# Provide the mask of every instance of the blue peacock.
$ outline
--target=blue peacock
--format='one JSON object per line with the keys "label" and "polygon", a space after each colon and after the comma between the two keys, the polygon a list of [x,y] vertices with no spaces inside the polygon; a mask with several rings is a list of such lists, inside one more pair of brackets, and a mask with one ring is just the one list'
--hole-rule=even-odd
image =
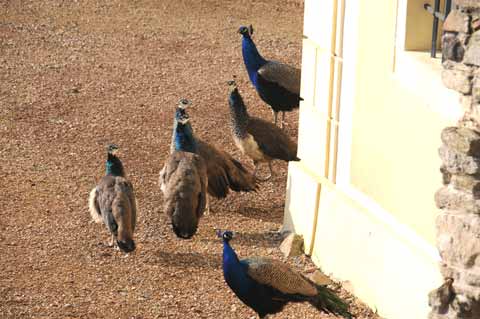
{"label": "blue peacock", "polygon": [[270,106],[272,110],[275,124],[277,124],[277,118],[278,112],[282,111],[282,118],[281,127],[283,128],[285,113],[299,107],[299,102],[303,100],[300,96],[300,89],[301,71],[289,65],[276,61],[264,59],[258,51],[255,44],[252,39],[253,29],[252,24],[249,27],[241,26],[238,31],[242,36],[242,53],[244,62],[251,82],[262,100]]}
{"label": "blue peacock", "polygon": [[230,231],[217,231],[217,235],[223,239],[223,268],[224,278],[227,284],[241,301],[255,311],[261,319],[268,315],[280,312],[288,302],[308,302],[320,310],[347,318],[352,318],[347,304],[326,287],[317,285],[282,262],[262,257],[254,257],[240,260],[230,244],[234,234]]}

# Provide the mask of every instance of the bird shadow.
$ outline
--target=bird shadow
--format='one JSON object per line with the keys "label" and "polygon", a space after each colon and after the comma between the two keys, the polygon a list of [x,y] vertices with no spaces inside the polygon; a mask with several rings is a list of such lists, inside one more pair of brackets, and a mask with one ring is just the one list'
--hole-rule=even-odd
{"label": "bird shadow", "polygon": [[[260,233],[237,232],[233,229],[234,233],[234,237],[232,243],[237,245],[246,246],[266,248],[274,248],[278,247],[283,239],[282,235],[275,231],[271,231]],[[221,239],[215,238],[217,239],[203,239],[200,241],[207,243],[213,242],[217,242]]]}
{"label": "bird shadow", "polygon": [[283,206],[265,208],[245,206],[242,206],[235,212],[245,217],[262,220],[268,222],[282,222],[283,211],[280,209],[284,206]]}
{"label": "bird shadow", "polygon": [[195,269],[201,268],[205,269],[209,268],[214,269],[221,269],[221,262],[222,258],[221,254],[214,254],[191,252],[187,253],[169,252],[163,251],[159,251],[152,254],[151,258],[148,259],[147,263],[150,263],[163,265],[178,268],[197,268]]}
{"label": "bird shadow", "polygon": [[271,231],[273,232],[254,233],[242,232],[235,232],[233,242],[240,245],[249,246],[254,246],[268,248],[278,247],[282,239],[281,233]]}

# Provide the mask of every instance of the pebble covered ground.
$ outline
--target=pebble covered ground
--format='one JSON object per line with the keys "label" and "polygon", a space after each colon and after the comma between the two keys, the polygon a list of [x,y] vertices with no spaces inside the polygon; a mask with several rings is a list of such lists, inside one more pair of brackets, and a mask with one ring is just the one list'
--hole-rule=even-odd
{"label": "pebble covered ground", "polygon": [[[240,36],[235,32],[241,24],[253,23],[255,30],[254,39],[264,56],[300,66],[301,56],[303,3],[296,0],[247,1],[243,0],[131,0],[44,0],[0,1],[0,208],[0,297],[0,318],[252,318],[255,314],[237,299],[224,283],[221,270],[221,241],[215,237],[214,228],[230,229],[239,232],[233,244],[240,256],[261,255],[282,258],[278,248],[281,238],[276,232],[281,226],[285,195],[287,164],[278,162],[273,165],[277,174],[256,193],[232,194],[224,201],[211,201],[211,214],[202,218],[197,235],[190,241],[176,239],[162,210],[162,197],[157,183],[158,174],[168,153],[174,107],[182,96],[194,101],[190,113],[196,135],[232,153],[251,169],[253,164],[235,149],[230,134],[226,81],[234,74],[251,113],[271,120],[271,111],[260,101],[249,82],[241,59]],[[105,246],[109,237],[104,226],[91,223],[87,208],[88,193],[104,173],[105,145],[110,142],[117,143],[128,175],[135,188],[138,206],[137,252],[126,255]],[[274,318],[334,318],[317,311],[308,304],[290,305]],[[359,318],[378,318],[371,311],[337,285],[336,290],[352,304],[352,312]],[[287,114],[286,132],[295,139],[297,134],[298,112]],[[300,271],[313,270],[313,265],[307,257],[287,260]]]}

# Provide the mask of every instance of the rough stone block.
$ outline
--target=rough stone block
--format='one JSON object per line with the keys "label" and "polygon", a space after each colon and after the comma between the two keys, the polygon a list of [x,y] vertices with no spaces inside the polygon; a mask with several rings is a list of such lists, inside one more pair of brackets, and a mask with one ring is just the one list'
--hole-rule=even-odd
{"label": "rough stone block", "polygon": [[473,194],[463,191],[454,189],[453,187],[448,186],[444,186],[438,190],[435,194],[435,202],[438,208],[448,210],[465,212],[466,213],[480,214],[480,201],[476,200]]}
{"label": "rough stone block", "polygon": [[442,213],[437,216],[436,225],[437,223],[437,246],[443,261],[447,264],[451,264],[463,267],[468,270],[476,272],[480,270],[480,216],[473,214],[456,214]]}
{"label": "rough stone block", "polygon": [[480,18],[476,17],[475,16],[472,20],[471,25],[471,27],[474,32],[480,29]]}
{"label": "rough stone block", "polygon": [[465,49],[463,42],[459,40],[456,34],[451,32],[445,32],[442,37],[442,56],[444,60],[449,60],[457,62],[461,62],[463,60]]}
{"label": "rough stone block", "polygon": [[478,71],[477,73],[473,80],[472,87],[472,96],[473,100],[477,103],[480,103],[480,74]]}
{"label": "rough stone block", "polygon": [[466,112],[472,112],[472,110],[473,100],[472,95],[460,95],[460,102],[462,106],[462,109]]}
{"label": "rough stone block", "polygon": [[304,244],[303,237],[299,235],[292,233],[290,233],[283,241],[280,246],[280,249],[282,253],[283,253],[285,257],[293,257],[298,256],[303,254],[303,248]]}
{"label": "rough stone block", "polygon": [[465,13],[458,10],[452,10],[447,17],[443,25],[443,30],[446,31],[457,32],[468,33],[469,29],[470,17],[466,14]]}
{"label": "rough stone block", "polygon": [[[459,120],[458,125],[464,127],[480,132],[480,113],[470,111],[466,111],[462,118]],[[475,108],[475,104],[474,106],[471,108]]]}
{"label": "rough stone block", "polygon": [[465,191],[470,193],[474,195],[475,200],[480,198],[480,178],[479,176],[467,175],[452,175],[451,180],[451,184],[455,189]]}
{"label": "rough stone block", "polygon": [[455,5],[457,5],[460,7],[469,9],[469,8],[473,9],[478,8],[480,8],[480,1],[476,0],[455,0]]}
{"label": "rough stone block", "polygon": [[428,298],[429,304],[432,308],[432,312],[440,314],[445,314],[448,312],[449,306],[453,300],[455,296],[452,286],[453,280],[452,278],[447,278],[443,284],[439,288],[435,289],[428,294]]}
{"label": "rough stone block", "polygon": [[449,172],[448,171],[444,165],[443,164],[440,168],[440,171],[442,175],[442,181],[443,185],[447,185],[451,182],[452,174]]}
{"label": "rough stone block", "polygon": [[439,154],[441,159],[442,159],[445,170],[452,174],[473,175],[480,173],[480,159],[475,157],[464,154],[449,148],[443,144],[439,149]]}
{"label": "rough stone block", "polygon": [[476,287],[480,287],[480,269],[477,268],[473,269],[466,269],[460,265],[461,266],[442,264],[440,268],[441,273],[444,278],[451,278],[457,283],[461,285],[467,285]]}
{"label": "rough stone block", "polygon": [[459,127],[448,127],[442,130],[441,136],[442,142],[449,148],[461,153],[472,156],[480,157],[480,133],[467,128]]}
{"label": "rough stone block", "polygon": [[442,80],[444,84],[447,88],[455,90],[464,94],[470,94],[472,87],[472,70],[464,70],[455,68],[453,69],[446,69],[442,70]]}
{"label": "rough stone block", "polygon": [[464,63],[468,65],[471,65],[480,66],[480,30],[474,33],[471,37],[464,56]]}

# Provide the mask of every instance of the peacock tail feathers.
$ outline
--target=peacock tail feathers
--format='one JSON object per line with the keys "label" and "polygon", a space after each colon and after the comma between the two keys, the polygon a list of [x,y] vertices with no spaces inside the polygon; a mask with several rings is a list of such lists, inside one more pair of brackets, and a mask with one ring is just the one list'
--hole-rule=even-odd
{"label": "peacock tail feathers", "polygon": [[320,310],[330,313],[343,316],[344,318],[351,319],[353,315],[349,311],[349,306],[333,292],[329,288],[322,286],[316,285],[317,291],[318,292],[314,299],[310,301],[313,306]]}
{"label": "peacock tail feathers", "polygon": [[103,220],[101,214],[97,201],[97,187],[93,188],[89,194],[89,201],[88,199],[89,206],[89,211],[92,218],[94,222],[98,223],[102,223]]}

